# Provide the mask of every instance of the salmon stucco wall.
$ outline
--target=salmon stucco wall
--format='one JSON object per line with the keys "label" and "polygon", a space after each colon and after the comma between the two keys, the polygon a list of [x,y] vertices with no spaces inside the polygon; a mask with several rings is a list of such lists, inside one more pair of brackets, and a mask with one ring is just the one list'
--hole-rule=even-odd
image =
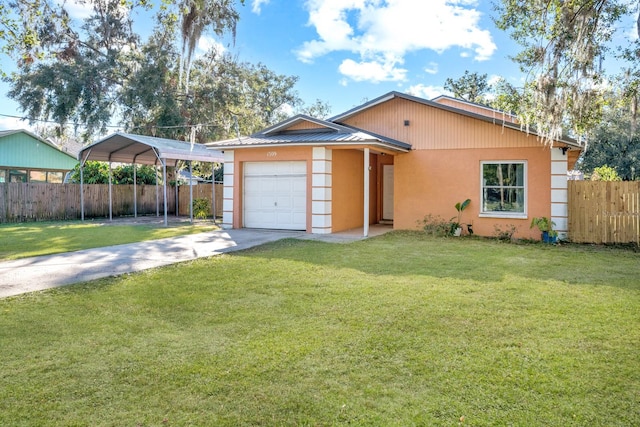
{"label": "salmon stucco wall", "polygon": [[364,159],[362,150],[333,150],[332,202],[332,232],[337,232],[363,226],[364,212],[363,214],[364,198]]}
{"label": "salmon stucco wall", "polygon": [[[474,233],[488,237],[495,233],[495,225],[504,229],[512,225],[516,227],[517,231],[514,237],[539,239],[539,232],[530,228],[531,218],[538,216],[550,216],[551,195],[550,186],[551,161],[549,147],[523,147],[518,148],[447,150],[418,150],[395,157],[395,208],[394,229],[415,229],[419,227],[419,223],[428,213],[448,221],[457,215],[455,204],[469,198],[472,202],[462,214],[462,223],[473,224]],[[527,160],[527,218],[510,218],[480,217],[481,202],[480,173],[481,161],[522,161]]]}
{"label": "salmon stucco wall", "polygon": [[[233,228],[242,228],[243,226],[243,164],[247,162],[301,161],[307,161],[307,194],[310,195],[312,191],[312,184],[311,180],[312,172],[312,147],[271,147],[269,148],[263,148],[235,150],[234,157],[233,194],[234,203],[233,214]],[[307,232],[311,232],[311,197],[307,197],[307,204],[306,208],[307,214]]]}

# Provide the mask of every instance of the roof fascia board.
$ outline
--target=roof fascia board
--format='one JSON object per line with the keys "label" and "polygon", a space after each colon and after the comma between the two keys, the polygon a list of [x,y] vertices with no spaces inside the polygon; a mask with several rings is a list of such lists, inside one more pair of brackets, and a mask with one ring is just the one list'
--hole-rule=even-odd
{"label": "roof fascia board", "polygon": [[480,108],[499,115],[503,115],[508,116],[513,118],[517,118],[516,116],[506,111],[498,110],[488,106],[461,99],[445,95],[440,95],[430,101],[442,105],[436,100],[443,99],[447,99],[455,102],[473,107]]}

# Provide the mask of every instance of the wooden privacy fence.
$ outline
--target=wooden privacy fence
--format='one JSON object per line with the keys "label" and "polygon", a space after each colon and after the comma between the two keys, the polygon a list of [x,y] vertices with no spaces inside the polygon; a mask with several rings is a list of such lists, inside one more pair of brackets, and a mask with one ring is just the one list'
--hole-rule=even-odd
{"label": "wooden privacy fence", "polygon": [[633,243],[640,244],[640,182],[636,181],[627,182],[569,181],[568,192],[568,219],[569,237],[572,242],[583,243],[610,244],[615,243]]}
{"label": "wooden privacy fence", "polygon": [[[188,216],[189,214],[189,207],[190,193],[188,184],[179,186],[178,199],[178,207],[179,215]],[[193,186],[193,199],[204,198],[211,202],[212,196],[212,184],[199,184]],[[223,184],[216,184],[215,193],[216,202],[215,207],[215,212],[217,217],[222,217],[223,201]],[[173,191],[175,195],[175,188]]]}
{"label": "wooden privacy fence", "polygon": [[[81,219],[80,184],[14,183],[0,183],[0,223],[14,222]],[[105,184],[84,184],[85,218],[109,217],[109,186]],[[137,185],[137,215],[155,215],[157,211],[156,204],[156,187],[159,201],[158,211],[162,216],[164,212],[163,187],[152,185]],[[134,215],[133,185],[112,185],[112,213],[114,217]],[[179,214],[189,215],[189,186],[179,186],[177,198],[175,187],[167,187],[167,201],[168,213],[175,215],[176,198],[179,199]],[[194,198],[206,198],[210,203],[212,198],[212,184],[201,184],[194,187]],[[222,214],[222,184],[216,184],[216,215]]]}

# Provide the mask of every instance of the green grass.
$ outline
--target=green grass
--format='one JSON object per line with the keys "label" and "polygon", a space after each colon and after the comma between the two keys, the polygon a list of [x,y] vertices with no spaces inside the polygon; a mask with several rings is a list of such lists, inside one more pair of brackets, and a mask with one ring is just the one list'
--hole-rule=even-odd
{"label": "green grass", "polygon": [[0,224],[0,261],[36,256],[52,254],[106,246],[130,243],[204,232],[218,229],[212,225],[187,224],[171,225],[167,227],[163,225],[121,225],[93,224],[81,222],[47,222],[41,223]]}
{"label": "green grass", "polygon": [[331,244],[314,241],[285,240],[243,252],[179,264],[165,268],[0,300],[0,425],[23,426],[210,426],[296,425],[473,426],[640,426],[640,254],[629,251],[584,246],[515,245],[475,239],[432,239],[417,233],[396,232],[352,244]]}

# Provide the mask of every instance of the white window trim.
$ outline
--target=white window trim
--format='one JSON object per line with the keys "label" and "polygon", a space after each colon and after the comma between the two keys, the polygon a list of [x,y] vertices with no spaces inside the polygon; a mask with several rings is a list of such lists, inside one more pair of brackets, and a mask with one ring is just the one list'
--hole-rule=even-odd
{"label": "white window trim", "polygon": [[[490,218],[517,219],[528,219],[528,167],[527,160],[485,160],[480,162],[480,169],[479,173],[480,175],[479,202],[480,208],[479,217]],[[523,164],[524,168],[524,207],[523,212],[482,212],[484,202],[483,197],[484,197],[483,190],[484,185],[483,176],[484,164]]]}

